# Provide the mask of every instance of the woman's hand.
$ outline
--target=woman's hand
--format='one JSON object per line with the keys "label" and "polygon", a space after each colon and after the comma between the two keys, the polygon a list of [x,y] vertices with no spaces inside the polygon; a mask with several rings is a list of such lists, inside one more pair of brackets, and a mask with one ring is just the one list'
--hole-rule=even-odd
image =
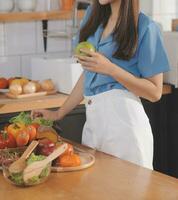
{"label": "woman's hand", "polygon": [[33,119],[39,117],[43,117],[45,119],[49,120],[53,120],[54,121],[58,119],[58,111],[43,110],[33,110],[31,113],[31,118]]}
{"label": "woman's hand", "polygon": [[85,49],[81,49],[80,51],[88,55],[84,56],[75,56],[77,57],[79,62],[83,67],[85,69],[89,71],[90,71],[102,74],[109,75],[111,74],[113,68],[112,68],[113,66],[110,60],[103,55],[97,52],[93,52]]}

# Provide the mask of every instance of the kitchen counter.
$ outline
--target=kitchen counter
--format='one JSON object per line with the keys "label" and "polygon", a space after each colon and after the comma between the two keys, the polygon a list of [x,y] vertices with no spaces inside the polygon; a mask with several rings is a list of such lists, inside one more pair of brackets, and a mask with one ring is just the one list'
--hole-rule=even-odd
{"label": "kitchen counter", "polygon": [[[11,99],[7,98],[4,94],[0,93],[0,114],[12,113],[16,112],[27,111],[35,109],[51,108],[60,107],[64,102],[67,99],[68,95],[63,94],[59,93],[52,95],[37,97],[33,97],[21,99]],[[81,102],[82,105],[85,102]]]}
{"label": "kitchen counter", "polygon": [[[67,99],[68,95],[61,94],[59,93],[54,95],[50,95],[46,96],[29,98],[23,99],[11,99],[7,98],[4,94],[0,93],[0,114],[11,113],[23,111],[27,111],[35,109],[51,108],[60,107],[66,99]],[[163,90],[163,94],[170,94],[172,90],[170,85],[164,85]],[[84,102],[81,102],[81,104],[84,104]]]}
{"label": "kitchen counter", "polygon": [[[178,199],[178,180],[174,178],[170,177],[154,171],[149,170],[121,160],[105,154],[100,152],[95,152],[96,161],[94,165],[87,169],[76,172],[52,173],[49,178],[46,182],[40,185],[26,188],[22,188],[16,187],[5,181],[2,174],[0,172],[0,197],[5,200],[37,200],[41,199],[46,200],[96,200],[100,199],[105,200],[174,200]],[[95,151],[89,150],[93,153]]]}

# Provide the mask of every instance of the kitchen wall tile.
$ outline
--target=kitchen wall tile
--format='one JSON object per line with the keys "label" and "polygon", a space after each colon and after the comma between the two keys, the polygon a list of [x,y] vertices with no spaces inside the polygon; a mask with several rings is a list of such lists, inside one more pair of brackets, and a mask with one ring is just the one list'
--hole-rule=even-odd
{"label": "kitchen wall tile", "polygon": [[154,2],[155,7],[157,3],[157,9],[159,4],[159,8],[158,10],[154,10],[154,13],[157,14],[173,14],[177,12],[177,5],[176,7],[177,3],[177,0],[169,0],[169,4],[167,0],[162,0],[158,1],[159,0],[155,1]]}
{"label": "kitchen wall tile", "polygon": [[6,55],[19,55],[24,54],[35,53],[36,51],[36,27],[35,22],[22,22],[20,23],[6,23],[5,26],[5,39],[6,47],[5,51]]}
{"label": "kitchen wall tile", "polygon": [[42,23],[43,22],[39,21],[37,22],[36,23],[36,49],[37,53],[44,53],[44,50],[43,37]]}
{"label": "kitchen wall tile", "polygon": [[37,2],[37,6],[36,10],[38,11],[42,11],[46,10],[46,4],[47,0],[38,0]]}
{"label": "kitchen wall tile", "polygon": [[166,0],[155,0],[157,1],[151,0],[140,0],[141,10],[142,10],[147,14],[151,16],[155,20],[162,24],[163,27],[165,31],[170,31],[171,29],[171,22],[173,18],[178,18],[178,0],[170,0],[168,4],[168,1]]}
{"label": "kitchen wall tile", "polygon": [[[47,51],[50,52],[62,51],[66,51],[67,49],[66,42],[66,38],[60,35],[65,35],[66,29],[66,22],[63,20],[59,21],[49,21],[48,32],[49,30],[49,35],[51,35],[51,37],[48,37],[48,41],[47,45],[48,45]],[[54,36],[57,35],[57,37]],[[59,35],[61,36],[58,36]]]}
{"label": "kitchen wall tile", "polygon": [[[161,1],[163,0],[159,0],[155,1],[151,4],[153,4],[152,9],[153,9],[152,12],[154,14],[159,14],[161,9]],[[148,1],[149,0],[147,0],[147,1]]]}
{"label": "kitchen wall tile", "polygon": [[9,77],[16,76],[20,76],[21,74],[20,59],[20,57],[16,56],[18,57],[14,56],[10,56],[12,57],[0,57],[0,76]]}
{"label": "kitchen wall tile", "polygon": [[140,4],[141,12],[142,10],[145,14],[149,15],[152,15],[153,7],[152,0],[140,0]]}
{"label": "kitchen wall tile", "polygon": [[2,23],[0,23],[0,56],[4,56],[5,54],[5,39],[4,28],[4,24]]}
{"label": "kitchen wall tile", "polygon": [[30,55],[26,56],[22,56],[21,59],[21,75],[24,77],[30,78],[31,76],[31,67],[30,69],[31,61],[31,57],[34,55]]}
{"label": "kitchen wall tile", "polygon": [[[66,43],[65,40],[67,40],[63,37],[54,37],[60,33],[65,33],[66,31],[66,21],[64,20],[55,20],[53,21],[48,21],[48,33],[49,31],[48,38],[48,42],[47,47],[48,45],[47,51],[50,52],[61,51],[65,51],[66,47]],[[42,30],[42,22],[38,21],[40,22],[36,22],[36,27],[37,33],[36,31],[37,43],[37,52],[39,53],[43,53],[44,51],[43,35]]]}
{"label": "kitchen wall tile", "polygon": [[36,10],[38,11],[51,10],[56,10],[60,8],[59,1],[60,0],[38,0],[37,6]]}

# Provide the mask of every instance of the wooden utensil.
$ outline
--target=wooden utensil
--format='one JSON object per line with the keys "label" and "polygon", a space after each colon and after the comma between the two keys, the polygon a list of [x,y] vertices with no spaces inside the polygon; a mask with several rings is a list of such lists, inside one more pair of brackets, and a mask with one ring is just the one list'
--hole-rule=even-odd
{"label": "wooden utensil", "polygon": [[47,165],[49,163],[56,158],[66,151],[68,146],[65,142],[64,144],[63,144],[55,150],[47,157],[43,160],[41,161],[37,161],[31,164],[24,169],[23,176],[24,182],[28,182],[28,180],[35,176],[37,176],[38,177],[41,173],[42,171]]}
{"label": "wooden utensil", "polygon": [[32,141],[30,145],[27,148],[20,158],[11,164],[9,168],[9,172],[12,173],[18,173],[23,171],[26,166],[26,160],[38,144],[40,142],[33,140],[35,141]]}

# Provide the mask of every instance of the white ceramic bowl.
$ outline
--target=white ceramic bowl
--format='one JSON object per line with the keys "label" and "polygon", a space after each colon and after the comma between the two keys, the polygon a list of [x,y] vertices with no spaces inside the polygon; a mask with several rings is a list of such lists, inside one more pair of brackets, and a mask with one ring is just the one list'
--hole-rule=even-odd
{"label": "white ceramic bowl", "polygon": [[15,4],[14,0],[0,0],[0,12],[9,12],[13,10]]}
{"label": "white ceramic bowl", "polygon": [[37,1],[35,0],[17,0],[17,6],[20,11],[26,12],[30,12],[35,10],[37,5]]}

